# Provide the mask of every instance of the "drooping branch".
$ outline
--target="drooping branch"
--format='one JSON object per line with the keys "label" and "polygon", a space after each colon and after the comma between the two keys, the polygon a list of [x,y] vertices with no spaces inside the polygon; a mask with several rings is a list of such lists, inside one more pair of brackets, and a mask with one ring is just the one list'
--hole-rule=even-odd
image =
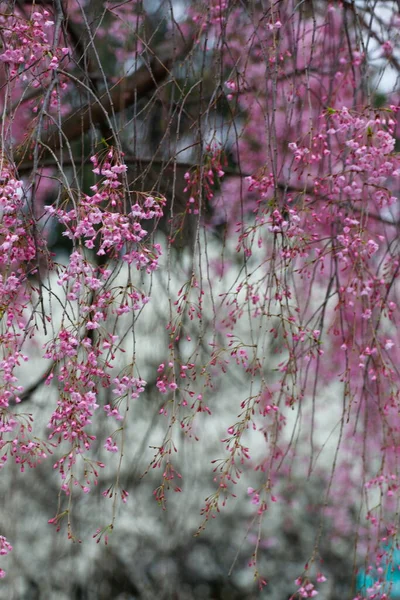
{"label": "drooping branch", "polygon": [[[149,93],[156,89],[159,84],[169,76],[174,65],[187,57],[193,46],[193,38],[176,47],[173,43],[162,44],[153,51],[149,50],[153,55],[150,61],[142,66],[131,75],[121,78],[115,86],[98,96],[91,90],[92,101],[81,108],[73,111],[62,121],[61,127],[55,126],[38,142],[56,151],[63,146],[63,141],[73,142],[88,131],[93,124],[99,124],[105,121],[111,122],[112,116],[127,108]],[[16,160],[17,164],[25,159],[28,150],[25,144],[16,154]],[[63,71],[64,75],[71,78],[79,85],[86,86],[71,74]]]}

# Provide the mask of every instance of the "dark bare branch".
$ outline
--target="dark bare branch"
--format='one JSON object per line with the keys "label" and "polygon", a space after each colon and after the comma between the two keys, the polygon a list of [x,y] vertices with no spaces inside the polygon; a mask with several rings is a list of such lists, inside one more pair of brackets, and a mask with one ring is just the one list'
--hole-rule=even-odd
{"label": "dark bare branch", "polygon": [[[113,113],[117,114],[131,105],[137,100],[156,89],[158,85],[171,74],[171,70],[178,61],[183,60],[191,51],[193,44],[193,39],[176,48],[172,44],[163,44],[155,50],[149,63],[142,66],[130,76],[124,77],[110,90],[106,90],[89,104],[73,112],[64,119],[61,125],[61,136],[59,128],[55,126],[40,142],[45,146],[49,146],[55,151],[60,148],[60,140],[74,141],[89,130],[92,124],[99,124],[105,120],[107,114],[109,119]],[[25,145],[16,155],[16,163],[26,159],[27,149]]]}

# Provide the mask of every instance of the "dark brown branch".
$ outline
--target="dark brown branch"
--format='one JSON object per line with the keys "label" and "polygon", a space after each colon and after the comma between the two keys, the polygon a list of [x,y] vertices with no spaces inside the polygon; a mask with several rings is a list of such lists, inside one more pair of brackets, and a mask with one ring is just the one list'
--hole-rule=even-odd
{"label": "dark brown branch", "polygon": [[[155,89],[159,83],[166,79],[175,63],[187,56],[193,45],[193,39],[176,50],[172,44],[163,44],[155,50],[149,63],[144,65],[131,75],[124,77],[110,90],[106,90],[89,104],[73,112],[62,121],[61,128],[55,127],[38,143],[51,147],[53,151],[59,150],[62,140],[74,141],[89,130],[92,125],[104,122],[105,118],[120,112],[131,105],[139,99]],[[25,158],[27,151],[26,145],[15,155],[17,163]]]}
{"label": "dark brown branch", "polygon": [[[176,160],[176,156],[168,160],[166,159],[162,159],[133,157],[129,155],[125,155],[123,160],[125,164],[130,165],[130,164],[153,165],[163,168],[174,167],[178,169],[183,169],[188,170],[199,167],[199,165],[193,162],[183,161]],[[234,168],[224,167],[224,172],[226,176],[246,177],[250,176],[250,173],[244,172]],[[57,167],[61,162],[61,157],[58,163],[55,158],[49,158],[42,159],[40,165],[42,168],[49,167]],[[27,160],[19,165],[18,170],[20,174],[31,171],[33,164],[32,160]],[[73,162],[70,157],[63,157],[62,162],[63,167],[72,166]],[[185,147],[182,151],[186,150]]]}
{"label": "dark brown branch", "polygon": [[[20,402],[25,402],[31,399],[32,394],[45,383],[47,379],[54,370],[56,365],[53,361],[44,373],[32,384],[29,387],[25,388],[23,392],[19,396]],[[13,404],[17,404],[14,401]]]}
{"label": "dark brown branch", "polygon": [[[169,160],[155,159],[146,159],[125,155],[124,160],[125,164],[137,164],[161,167],[162,172],[169,168],[189,170],[200,166],[192,162],[182,161],[177,161],[175,157]],[[315,194],[311,188],[297,187],[292,185],[288,185],[282,182],[277,182],[277,188],[282,192],[295,193],[303,195],[314,196]],[[391,221],[380,215],[368,212],[368,218],[378,221],[384,224],[396,227],[400,227],[400,221]],[[244,178],[250,176],[250,173],[240,171],[234,168],[225,167],[224,172],[227,177],[239,177]],[[19,167],[19,173],[28,172],[33,168],[33,161],[24,161]],[[57,166],[56,160],[52,158],[47,158],[41,161],[41,167],[46,167]],[[71,166],[72,162],[70,158],[63,158],[63,166]],[[356,214],[362,214],[362,210],[353,204],[352,209]]]}

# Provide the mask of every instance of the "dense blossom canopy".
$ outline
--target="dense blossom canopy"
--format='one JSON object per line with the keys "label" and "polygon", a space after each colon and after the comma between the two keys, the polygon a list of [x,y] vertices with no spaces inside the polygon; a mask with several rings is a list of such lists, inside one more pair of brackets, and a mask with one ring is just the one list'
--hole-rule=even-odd
{"label": "dense blossom canopy", "polygon": [[[220,453],[209,467],[214,489],[204,500],[198,533],[241,493],[251,506],[254,547],[249,563],[261,590],[267,582],[257,563],[266,523],[275,503],[290,515],[293,489],[316,478],[321,490],[314,547],[293,585],[293,598],[314,598],[326,581],[319,558],[322,535],[354,539],[355,563],[363,560],[369,576],[350,592],[356,598],[390,598],[387,573],[398,542],[400,446],[399,217],[398,95],[400,16],[397,2],[258,1],[212,0],[187,3],[96,0],[9,1],[0,1],[1,154],[0,161],[0,464],[16,463],[22,472],[41,463],[58,472],[60,492],[57,513],[49,521],[75,541],[74,506],[102,487],[103,473],[111,466],[114,480],[102,494],[112,500],[112,516],[92,536],[107,543],[120,505],[129,499],[123,473],[138,404],[151,401],[165,432],[152,446],[145,475],[154,469],[158,480],[152,496],[164,510],[186,486],[179,463],[183,444],[207,445],[200,423],[212,423],[225,382],[235,377],[248,392],[230,398],[229,422],[224,422]],[[22,371],[39,355],[41,369],[32,385],[23,384]],[[143,332],[151,322],[153,356],[143,355]],[[31,398],[46,386],[54,393],[45,405],[35,406]],[[46,413],[47,438],[35,429],[36,412]],[[0,555],[12,549],[6,538],[0,535]]]}

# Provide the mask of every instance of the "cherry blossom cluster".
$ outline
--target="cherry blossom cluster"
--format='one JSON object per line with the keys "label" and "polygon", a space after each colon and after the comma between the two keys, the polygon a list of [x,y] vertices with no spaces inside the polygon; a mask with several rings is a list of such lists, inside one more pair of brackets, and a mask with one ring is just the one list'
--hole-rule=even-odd
{"label": "cherry blossom cluster", "polygon": [[[35,241],[32,235],[26,235],[32,222],[24,213],[24,198],[22,182],[17,179],[13,173],[4,156],[1,156],[0,185],[0,208],[1,212],[0,229],[0,247],[1,251],[0,260],[0,265],[2,267],[11,265],[14,269],[24,263],[32,261],[36,254],[36,250]],[[16,290],[18,286],[18,277],[15,273],[11,273],[9,282],[4,281],[2,285],[5,285],[4,292],[6,296]]]}
{"label": "cherry blossom cluster", "polygon": [[33,468],[50,452],[49,447],[32,434],[32,417],[14,412],[11,406],[19,403],[23,387],[19,385],[16,370],[29,359],[22,350],[24,339],[24,332],[29,332],[30,328],[26,318],[26,308],[34,302],[34,292],[28,284],[28,275],[36,272],[35,258],[39,249],[44,251],[43,243],[35,238],[32,231],[32,220],[27,214],[22,184],[16,177],[12,167],[2,154],[0,172],[0,247],[2,251],[0,257],[0,445],[0,469],[5,465],[10,456],[23,472],[26,465]]}
{"label": "cherry blossom cluster", "polygon": [[[135,377],[131,377],[125,375],[120,378],[113,379],[113,387],[112,392],[115,396],[115,399],[110,403],[105,405],[104,407],[107,417],[111,417],[119,422],[124,420],[124,415],[121,413],[123,401],[128,407],[131,400],[137,399],[142,392],[144,391],[146,383],[144,380]],[[114,439],[114,434],[108,437],[104,446],[107,451],[112,452],[118,452],[118,447]],[[125,496],[124,502],[126,502],[126,498]]]}
{"label": "cherry blossom cluster", "polygon": [[71,485],[75,483],[74,467],[78,457],[89,450],[95,437],[88,432],[88,428],[91,424],[93,415],[98,406],[97,402],[98,384],[105,386],[109,385],[109,376],[104,370],[104,366],[99,358],[101,353],[97,347],[93,347],[92,340],[88,338],[79,339],[75,333],[62,329],[59,333],[58,338],[47,345],[45,357],[60,365],[58,377],[60,394],[56,409],[52,415],[49,423],[50,433],[48,438],[56,443],[67,442],[70,449],[64,456],[55,463],[54,468],[58,469],[64,482],[62,487],[67,494],[71,493]]}
{"label": "cherry blossom cluster", "polygon": [[209,203],[214,197],[215,185],[220,179],[224,177],[225,173],[222,166],[223,158],[221,150],[216,147],[206,146],[206,154],[205,159],[201,167],[197,167],[185,173],[184,178],[187,184],[183,191],[189,193],[189,198],[187,202],[187,210],[188,214],[193,214],[197,215],[201,211],[202,201],[205,198]]}
{"label": "cherry blossom cluster", "polygon": [[[202,510],[205,520],[201,527],[204,528],[205,523],[212,517],[214,513],[220,511],[220,506],[224,507],[229,497],[235,498],[236,494],[231,491],[232,486],[237,484],[241,476],[246,464],[250,462],[251,457],[249,448],[244,441],[244,434],[254,423],[253,417],[257,403],[259,398],[249,397],[241,403],[242,412],[238,416],[238,421],[227,429],[228,436],[220,441],[225,444],[225,448],[228,455],[225,459],[212,460],[214,466],[213,470],[215,474],[214,480],[218,486],[218,490],[205,499],[205,504]],[[259,495],[256,499],[255,504],[260,504],[257,511],[260,515],[267,510],[267,506],[265,502],[259,502]]]}
{"label": "cherry blossom cluster", "polygon": [[[71,325],[61,327],[56,337],[46,344],[44,357],[52,361],[55,366],[47,381],[49,385],[56,372],[59,392],[57,407],[49,420],[50,440],[54,443],[68,445],[68,451],[53,465],[61,474],[63,491],[69,496],[76,485],[86,493],[98,482],[98,467],[103,468],[103,463],[90,459],[88,454],[96,437],[91,431],[93,419],[99,404],[98,397],[100,388],[112,388],[113,400],[104,406],[105,414],[120,423],[120,427],[105,440],[104,447],[110,453],[120,452],[115,436],[123,431],[125,408],[144,391],[145,381],[128,374],[112,378],[111,374],[119,347],[119,336],[108,330],[108,324],[112,318],[116,324],[124,314],[140,311],[150,298],[130,282],[124,289],[114,283],[114,262],[120,259],[129,265],[134,263],[137,269],[151,274],[157,267],[161,249],[159,245],[145,240],[149,232],[142,227],[142,221],[157,221],[161,216],[165,199],[143,194],[135,194],[136,202],[124,213],[124,209],[130,201],[124,179],[126,167],[112,149],[104,157],[92,156],[93,172],[102,179],[91,187],[92,195],[83,195],[72,209],[47,207],[46,212],[61,223],[65,229],[64,234],[74,242],[75,248],[66,267],[59,267],[58,284],[64,291]],[[99,257],[106,257],[105,264],[98,264],[91,258],[94,250]],[[53,522],[59,527],[60,519],[58,515]],[[127,493],[120,498],[126,501]]]}
{"label": "cherry blossom cluster", "polygon": [[[260,532],[271,502],[284,501],[287,479],[299,464],[299,476],[312,477],[323,449],[314,436],[319,417],[327,412],[326,388],[333,380],[341,389],[340,443],[329,480],[325,514],[337,535],[347,535],[354,526],[349,516],[353,496],[366,503],[364,528],[357,535],[361,549],[367,550],[373,535],[376,561],[368,560],[379,576],[367,591],[369,598],[385,598],[381,545],[396,536],[400,431],[398,373],[400,349],[396,336],[398,324],[398,189],[400,165],[396,150],[397,105],[376,109],[366,105],[363,78],[368,57],[361,36],[350,31],[341,6],[330,3],[324,13],[295,10],[293,3],[271,3],[266,11],[255,3],[250,12],[227,0],[192,6],[188,11],[199,32],[206,32],[207,60],[218,49],[218,90],[201,118],[208,124],[215,109],[236,168],[235,177],[225,177],[227,161],[219,145],[201,145],[202,163],[187,169],[184,179],[187,198],[181,221],[188,215],[212,216],[203,238],[213,237],[212,225],[224,225],[227,232],[220,258],[203,271],[203,247],[198,235],[188,281],[170,301],[165,353],[155,375],[159,401],[158,411],[168,428],[150,466],[163,474],[153,497],[165,508],[167,490],[182,491],[181,476],[173,458],[178,453],[174,438],[182,432],[198,440],[195,418],[213,414],[211,390],[234,370],[251,390],[238,399],[233,419],[224,425],[224,457],[213,462],[216,491],[207,498],[202,512],[207,522],[234,496],[245,471],[261,479],[246,490]],[[91,158],[94,185],[81,194],[68,187],[68,200],[44,208],[50,224],[56,221],[74,246],[66,266],[56,265],[58,287],[48,293],[63,304],[63,316],[58,331],[43,309],[43,282],[32,281],[47,253],[29,196],[3,154],[0,159],[0,469],[11,456],[21,468],[35,465],[58,446],[54,464],[70,502],[76,487],[88,494],[105,464],[90,458],[94,445],[94,419],[103,414],[116,429],[99,444],[109,455],[122,453],[128,406],[140,398],[146,386],[133,363],[116,373],[125,338],[117,335],[122,322],[132,327],[150,299],[152,274],[160,265],[161,247],[151,236],[163,215],[166,199],[153,192],[131,192],[123,153],[110,147]],[[21,141],[26,132],[14,115],[12,104],[25,104],[24,94],[30,85],[39,92],[34,111],[48,104],[64,113],[66,84],[58,72],[68,66],[70,49],[61,47],[58,37],[69,33],[48,10],[34,7],[27,18],[18,7],[11,12],[8,7],[0,13],[2,75],[9,85],[11,104],[2,107],[13,128],[14,139]],[[32,435],[32,417],[12,412],[24,392],[15,373],[26,360],[23,344],[50,323],[54,329],[43,353],[51,368],[46,383],[57,382],[57,400],[49,421],[50,443],[46,446]],[[104,22],[96,30],[96,37],[108,36],[125,71],[132,71],[143,48],[139,31],[144,22],[141,3],[109,3],[105,4]],[[298,577],[293,598],[314,598],[325,577],[319,573],[316,578]],[[380,55],[393,62],[397,37],[392,30],[382,41],[376,33]],[[129,493],[121,487],[118,480],[102,494],[126,502]],[[284,430],[291,410],[297,411],[296,434],[288,442]],[[225,289],[216,298],[208,282],[216,272]],[[254,459],[253,441],[258,435],[265,449],[264,457]],[[72,2],[72,23],[84,13],[84,4]],[[102,387],[112,393],[103,411],[98,411]],[[262,586],[266,582],[257,574],[257,547],[250,562]],[[12,549],[4,538],[0,538],[0,555]],[[49,521],[58,527],[69,508]],[[95,533],[107,541],[112,525]],[[2,140],[7,151],[15,142],[11,139]],[[228,265],[234,277],[223,278]],[[63,152],[51,154],[57,163]]]}
{"label": "cherry blossom cluster", "polygon": [[214,33],[215,32],[217,36],[220,36],[226,24],[229,7],[229,0],[213,0],[209,3],[198,6],[194,5],[190,7],[190,15],[194,23],[200,26],[201,30],[209,30]]}
{"label": "cherry blossom cluster", "polygon": [[4,44],[4,51],[0,56],[0,60],[10,66],[10,77],[15,78],[22,67],[23,71],[22,79],[33,78],[33,84],[36,88],[50,72],[58,68],[61,62],[69,53],[69,48],[54,47],[51,41],[54,23],[50,14],[47,10],[34,10],[28,20],[17,12],[3,13],[0,17],[0,21],[2,29],[2,37]]}
{"label": "cherry blossom cluster", "polygon": [[[162,397],[162,403],[158,413],[167,421],[167,432],[162,444],[156,447],[156,452],[149,466],[159,469],[162,473],[162,481],[154,492],[154,497],[162,507],[166,507],[168,491],[180,492],[182,484],[176,485],[176,479],[183,478],[173,463],[173,456],[177,451],[177,446],[174,441],[175,436],[180,437],[182,432],[189,438],[193,438],[198,441],[197,427],[198,417],[212,415],[208,398],[207,389],[213,386],[209,371],[211,364],[198,368],[201,354],[200,345],[197,340],[197,332],[203,325],[205,291],[193,273],[191,277],[178,291],[177,298],[171,305],[171,314],[166,329],[168,336],[168,359],[158,365],[156,386]],[[187,345],[187,351],[180,348]],[[196,341],[192,340],[192,335],[196,336]]]}
{"label": "cherry blossom cluster", "polygon": [[[4,536],[0,536],[0,556],[4,556],[11,552],[13,548]],[[4,578],[6,574],[4,570],[0,568],[0,578]]]}
{"label": "cherry blossom cluster", "polygon": [[98,256],[109,255],[112,259],[121,256],[123,261],[136,266],[138,270],[145,269],[149,274],[156,269],[161,252],[160,244],[155,243],[148,247],[142,242],[149,233],[141,226],[141,221],[158,220],[162,215],[162,208],[165,203],[165,199],[161,197],[156,198],[150,195],[141,197],[138,194],[138,202],[132,205],[128,214],[121,212],[126,201],[123,190],[123,182],[118,178],[128,170],[125,164],[112,164],[113,154],[111,150],[104,161],[100,164],[96,155],[91,158],[94,165],[93,173],[105,177],[100,183],[92,186],[93,196],[86,195],[79,199],[77,207],[70,210],[56,209],[51,206],[46,207],[48,214],[53,215],[67,228],[63,234],[73,240],[82,240],[88,249],[95,249]]}
{"label": "cherry blossom cluster", "polygon": [[[312,598],[317,596],[318,592],[315,588],[314,584],[307,579],[302,579],[304,578],[298,577],[295,582],[299,587],[296,593],[296,595],[292,596],[291,600],[294,600],[295,597],[302,598]],[[326,581],[326,577],[321,573],[317,573],[316,581],[320,583]]]}
{"label": "cherry blossom cluster", "polygon": [[[305,399],[310,395],[319,412],[317,389],[336,377],[344,386],[345,410],[354,417],[368,414],[369,470],[358,481],[370,481],[375,476],[373,456],[379,456],[383,447],[390,464],[384,474],[397,472],[398,434],[398,402],[395,361],[399,354],[393,340],[397,323],[396,283],[399,262],[396,251],[386,251],[396,247],[397,208],[398,200],[394,191],[398,179],[399,161],[394,151],[396,134],[396,106],[380,110],[355,111],[349,108],[354,101],[354,90],[361,80],[361,66],[367,57],[356,45],[351,49],[351,61],[344,48],[338,49],[338,63],[332,64],[333,54],[326,50],[341,26],[341,15],[332,4],[324,22],[322,18],[311,42],[305,27],[302,40],[305,56],[300,58],[284,35],[286,22],[292,18],[284,10],[272,22],[279,21],[279,40],[264,18],[256,33],[241,11],[231,11],[226,24],[226,61],[233,69],[225,81],[232,106],[250,117],[236,146],[241,169],[252,173],[244,192],[240,178],[227,180],[213,202],[215,224],[225,222],[237,240],[236,250],[242,258],[246,274],[225,297],[224,310],[219,315],[219,326],[230,332],[250,317],[254,320],[254,331],[258,331],[257,319],[264,319],[265,327],[279,343],[282,359],[277,369],[281,376],[273,395],[266,404],[283,412],[284,404],[291,408],[297,404],[305,411]],[[263,368],[262,347],[254,351],[245,343],[234,343],[229,357],[222,346],[214,352],[219,359],[232,360],[245,370],[259,361]],[[294,70],[301,73],[303,64],[335,75],[306,82],[291,76]],[[303,580],[299,585],[300,598],[316,595],[314,584]],[[342,490],[351,506],[351,490],[359,489],[356,478]],[[356,442],[354,432],[344,427],[346,449]],[[335,482],[351,467],[339,460]],[[284,462],[281,441],[272,446],[270,455],[279,454]],[[344,515],[334,502],[338,528],[343,525]],[[263,468],[274,477],[273,460],[267,460]],[[208,499],[209,510],[218,506],[217,493]],[[240,432],[242,419],[228,429],[231,435]],[[254,102],[254,92],[266,89],[262,102]],[[389,520],[395,508],[383,501]],[[333,487],[332,496],[341,494]]]}

